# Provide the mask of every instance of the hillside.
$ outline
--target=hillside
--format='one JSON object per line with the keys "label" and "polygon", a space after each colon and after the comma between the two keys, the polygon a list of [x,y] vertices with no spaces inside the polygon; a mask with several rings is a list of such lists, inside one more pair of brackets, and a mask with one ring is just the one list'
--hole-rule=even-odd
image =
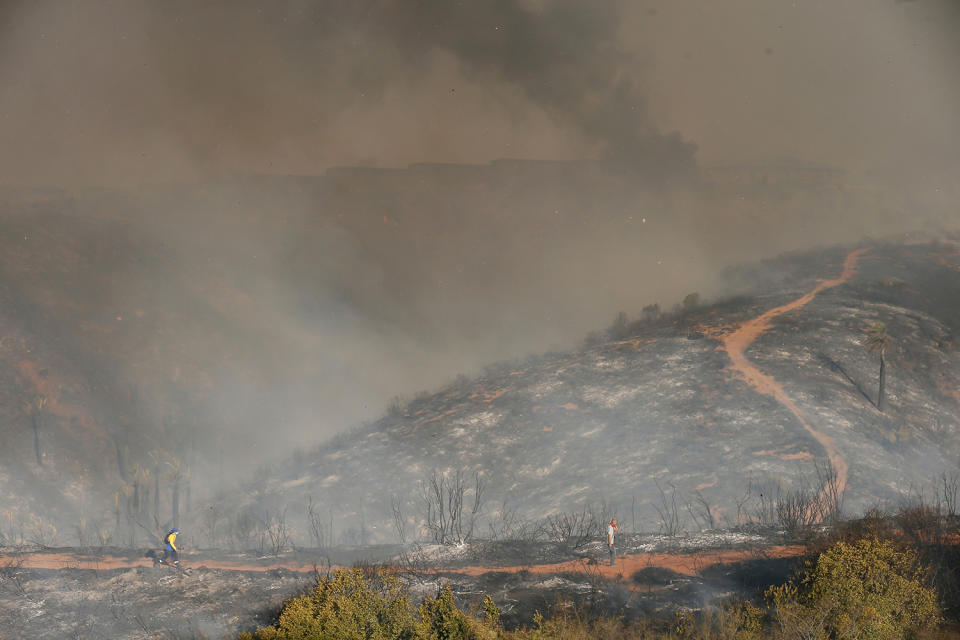
{"label": "hillside", "polygon": [[[409,325],[432,335],[441,319],[422,324],[430,308],[407,307],[402,322],[369,346],[330,330],[330,322],[353,325],[353,316],[312,312],[352,297],[356,309],[373,302],[371,291],[344,289],[350,274],[331,291],[310,292],[309,244],[360,234],[344,224],[316,225],[293,242],[305,219],[230,218],[234,235],[220,237],[223,227],[209,220],[190,223],[192,211],[223,201],[223,193],[198,191],[169,202],[159,197],[125,200],[117,194],[74,202],[67,197],[11,208],[4,219],[0,265],[0,407],[5,447],[0,454],[2,541],[142,543],[169,520],[179,471],[181,508],[198,545],[219,546],[238,519],[264,520],[285,512],[295,544],[310,544],[307,505],[312,502],[329,540],[345,542],[393,541],[392,501],[400,505],[410,536],[423,534],[420,486],[434,472],[480,473],[486,500],[479,531],[589,506],[614,512],[638,531],[661,529],[664,509],[678,512],[676,527],[693,529],[741,522],[768,513],[772,494],[813,488],[832,468],[845,489],[846,508],[853,512],[922,487],[941,471],[954,470],[958,408],[957,309],[960,258],[949,244],[866,244],[845,277],[850,247],[795,253],[729,270],[721,280],[734,297],[698,302],[656,317],[642,314],[610,333],[596,333],[579,349],[488,366],[482,374],[393,405],[386,416],[310,449],[323,435],[311,414],[339,393],[345,406],[354,395],[352,372],[375,366],[377,349],[413,350]],[[287,290],[257,274],[256,254],[244,250],[256,235],[256,245],[280,245],[298,295],[292,321]],[[875,409],[878,358],[863,347],[864,328],[882,320],[895,341],[887,357],[889,405],[883,414]],[[328,203],[348,203],[335,172],[327,182],[305,181],[299,191],[320,190]],[[389,247],[399,229],[370,215],[364,222],[378,246]],[[246,469],[267,448],[298,452],[277,468]],[[154,227],[124,219],[126,209],[167,213]],[[437,238],[459,245],[473,230],[450,227]],[[420,280],[430,261],[423,261],[393,286]],[[490,314],[460,328],[481,333]],[[738,344],[745,349],[738,370],[730,356]],[[765,327],[749,324],[780,308]],[[288,440],[271,437],[276,424],[283,424]],[[505,333],[496,325],[477,345]],[[821,281],[840,280],[810,296]],[[469,270],[455,286],[469,289]],[[251,210],[267,209],[268,196]]]}
{"label": "hillside", "polygon": [[[577,446],[563,435],[565,420],[576,420],[598,447],[565,471],[590,476],[619,506],[644,504],[643,489],[627,488],[638,468],[623,469],[610,487],[592,470],[603,446],[616,447],[681,424],[701,429],[728,399],[709,398],[723,361],[713,332],[798,292],[830,265],[801,265],[802,259],[769,262],[748,276],[718,283],[716,266],[818,242],[827,226],[837,243],[862,234],[858,211],[877,210],[881,230],[899,229],[901,202],[883,192],[800,180],[729,184],[693,180],[684,187],[656,184],[596,163],[505,160],[476,165],[422,164],[400,169],[335,168],[316,176],[240,175],[198,184],[79,190],[0,188],[0,372],[0,511],[6,514],[0,541],[142,543],[172,521],[175,501],[183,513],[248,480],[252,467],[275,463],[295,449],[305,453],[351,425],[375,420],[392,395],[420,395],[423,402],[374,425],[385,433],[414,432],[400,447],[422,466],[407,479],[461,463],[424,444],[434,428],[498,435],[478,442],[467,466],[482,468],[484,455],[500,459],[498,492],[561,460],[556,447]],[[638,346],[605,344],[600,332],[589,351],[532,358],[504,380],[491,362],[577,344],[590,329],[600,329],[619,307],[633,313],[656,299],[668,306],[693,290],[740,297],[715,309],[688,309],[687,315],[632,327]],[[650,434],[636,429],[635,407],[646,402],[645,376],[660,376],[661,357],[675,357],[662,375],[695,374],[666,405],[650,407]],[[352,501],[325,500],[317,508],[335,511],[337,535],[366,537],[369,529]],[[325,464],[284,481],[301,481],[320,499]],[[270,501],[244,498],[223,500],[223,518],[238,518],[238,503],[255,504],[259,519]],[[532,511],[541,514],[564,503],[545,487]],[[369,522],[381,521],[390,497],[374,490]],[[291,493],[290,517],[304,517],[304,491]],[[521,464],[497,450],[530,444]],[[460,456],[471,446],[463,437],[440,448]],[[697,410],[700,395],[707,406],[699,418],[672,414]],[[431,397],[458,372],[469,377]],[[450,420],[418,423],[451,409]],[[491,428],[454,424],[453,420],[477,420]],[[575,502],[598,497],[588,486]],[[211,531],[205,544],[223,542]]]}
{"label": "hillside", "polygon": [[[931,495],[930,483],[942,471],[955,489],[960,372],[955,338],[960,322],[960,254],[952,245],[898,242],[801,252],[729,271],[730,287],[754,293],[708,303],[689,299],[685,308],[611,326],[607,333],[591,335],[583,347],[488,367],[484,374],[391,406],[388,415],[311,450],[297,451],[281,465],[256,469],[245,483],[183,510],[184,563],[191,573],[154,566],[120,521],[110,545],[100,530],[78,531],[80,547],[43,548],[44,520],[21,520],[19,535],[8,515],[0,559],[0,623],[21,636],[57,638],[69,632],[135,638],[148,634],[228,636],[272,622],[282,599],[305,589],[319,569],[384,562],[394,567],[417,599],[449,584],[462,605],[476,604],[478,594],[492,593],[508,627],[526,624],[560,596],[632,619],[706,607],[732,595],[753,597],[782,580],[812,551],[799,537],[784,536],[774,508],[802,490],[808,498],[824,489],[817,474],[843,495],[848,515],[879,504],[894,512],[909,493]],[[66,387],[70,365],[60,350],[33,351],[32,343],[16,342],[4,355],[18,358],[8,389],[47,390],[62,442],[71,427],[103,467],[74,470],[61,463],[32,466],[30,440],[21,437],[17,445],[25,477],[9,478],[8,495],[24,494],[23,508],[41,514],[77,508],[69,499],[58,502],[58,479],[108,477],[119,463],[109,433],[92,438],[83,403],[107,403],[96,387]],[[485,502],[474,532],[478,539],[468,545],[378,545],[395,540],[394,509],[405,519],[407,541],[426,539],[420,489],[436,473],[465,478],[468,504],[475,471],[484,487]],[[573,546],[547,527],[535,536],[528,525],[541,517],[585,510],[622,522],[617,566],[604,565],[605,547],[595,530]],[[864,327],[883,321],[894,342],[888,351],[888,403],[884,413],[875,409],[877,358],[864,347]],[[49,454],[69,461],[64,446]],[[33,361],[60,365],[41,371]]]}
{"label": "hillside", "polygon": [[[590,507],[616,513],[629,527],[649,531],[665,527],[664,512],[675,511],[682,529],[741,524],[769,512],[774,495],[823,489],[819,477],[843,492],[845,512],[857,513],[877,504],[895,505],[907,492],[926,490],[936,474],[956,470],[960,416],[960,357],[954,339],[960,327],[960,253],[947,244],[879,244],[792,254],[729,274],[754,285],[755,294],[630,323],[618,339],[600,339],[578,350],[529,358],[488,368],[485,374],[395,406],[387,416],[313,451],[300,452],[278,470],[263,470],[230,501],[229,511],[285,511],[291,530],[303,534],[308,500],[322,508],[342,542],[392,540],[391,500],[399,502],[410,533],[422,522],[421,488],[433,472],[478,474],[485,488],[486,523],[495,526],[512,517],[530,519]],[[887,408],[876,410],[878,358],[864,347],[865,328],[882,321],[894,342],[887,354]]]}

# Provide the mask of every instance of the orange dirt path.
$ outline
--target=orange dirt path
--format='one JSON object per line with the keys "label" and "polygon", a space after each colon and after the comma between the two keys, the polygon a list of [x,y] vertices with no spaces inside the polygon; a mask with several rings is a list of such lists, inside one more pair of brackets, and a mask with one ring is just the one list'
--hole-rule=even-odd
{"label": "orange dirt path", "polygon": [[813,290],[787,304],[771,309],[754,319],[743,323],[734,331],[720,337],[722,347],[731,358],[731,368],[739,374],[745,382],[760,393],[773,397],[787,408],[800,422],[804,428],[825,450],[836,475],[837,491],[842,492],[846,485],[848,474],[848,465],[839,452],[832,438],[814,428],[804,413],[785,392],[781,384],[772,376],[762,373],[746,356],[744,352],[756,339],[771,328],[773,319],[783,314],[803,307],[822,291],[839,285],[850,279],[856,272],[857,261],[868,249],[862,248],[853,251],[846,257],[842,273],[838,278],[821,281]]}
{"label": "orange dirt path", "polygon": [[471,566],[448,569],[454,573],[476,576],[491,572],[516,573],[522,571],[538,574],[554,574],[568,572],[599,574],[606,578],[617,579],[628,579],[637,571],[651,567],[666,568],[681,574],[691,576],[697,575],[704,569],[713,565],[733,563],[755,558],[792,557],[803,555],[806,551],[806,547],[799,545],[776,545],[776,546],[739,550],[710,550],[688,553],[642,553],[618,556],[615,566],[610,566],[606,559],[593,563],[587,559],[548,564],[516,566]]}
{"label": "orange dirt path", "polygon": [[[24,568],[41,569],[88,569],[101,570],[143,567],[153,567],[153,561],[148,558],[130,558],[110,556],[92,556],[79,554],[47,553],[38,552],[12,556],[0,554],[0,566],[10,563]],[[238,571],[268,571],[280,568],[301,572],[312,572],[315,565],[299,562],[271,562],[265,565],[226,561],[208,560],[198,560],[193,564],[188,557],[181,556],[183,565],[188,568],[203,567],[210,569],[218,569]],[[318,562],[316,566],[327,567]]]}
{"label": "orange dirt path", "polygon": [[[585,559],[537,565],[438,567],[433,571],[478,576],[493,572],[517,573],[524,571],[535,574],[586,573],[616,580],[629,581],[634,572],[651,567],[666,568],[683,575],[694,576],[710,566],[760,558],[798,557],[807,551],[803,545],[777,545],[753,549],[731,550],[711,550],[688,553],[642,553],[618,556],[616,566],[609,566],[606,561],[594,562]],[[115,569],[149,568],[153,566],[152,560],[147,558],[134,559],[114,556],[94,556],[78,554],[35,552],[16,556],[0,555],[0,565],[13,564],[24,568],[57,570],[66,569],[108,570]],[[325,571],[328,565],[297,562],[270,562],[266,565],[214,560],[191,563],[189,558],[183,558],[184,567],[242,571],[270,571],[280,568],[308,574],[318,567]],[[330,569],[346,568],[334,564]]]}

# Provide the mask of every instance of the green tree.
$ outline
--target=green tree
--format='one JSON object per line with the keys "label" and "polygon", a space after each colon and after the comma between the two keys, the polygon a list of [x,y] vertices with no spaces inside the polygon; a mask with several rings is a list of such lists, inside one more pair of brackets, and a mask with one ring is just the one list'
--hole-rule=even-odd
{"label": "green tree", "polygon": [[883,413],[885,404],[885,351],[892,343],[892,339],[888,334],[885,326],[882,322],[878,322],[867,329],[866,346],[871,353],[878,353],[880,357],[879,388],[877,402],[877,409]]}

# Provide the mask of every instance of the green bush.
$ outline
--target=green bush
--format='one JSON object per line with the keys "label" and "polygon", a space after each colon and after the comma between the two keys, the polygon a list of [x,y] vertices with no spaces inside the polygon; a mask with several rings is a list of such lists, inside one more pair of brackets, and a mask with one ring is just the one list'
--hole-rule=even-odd
{"label": "green bush", "polygon": [[462,611],[455,604],[451,590],[447,585],[436,599],[426,598],[419,608],[420,621],[415,626],[417,640],[496,640],[497,632],[494,626],[499,621],[499,612],[487,596],[484,604],[487,611],[487,618],[484,623]]}
{"label": "green bush", "polygon": [[275,626],[260,628],[254,633],[241,633],[238,640],[495,640],[500,614],[489,597],[484,602],[485,621],[464,613],[456,605],[448,586],[434,599],[428,598],[415,610],[399,579],[381,570],[371,574],[360,569],[337,571],[332,577],[321,579],[309,594],[290,599],[284,604]]}
{"label": "green bush", "polygon": [[258,629],[254,634],[242,633],[239,640],[412,640],[416,638],[414,609],[400,582],[396,577],[380,571],[367,578],[360,569],[337,571],[332,578],[321,579],[309,594],[290,599],[284,604],[276,626]]}
{"label": "green bush", "polygon": [[768,590],[771,609],[757,607],[749,602],[728,602],[725,606],[693,613],[679,613],[670,625],[661,620],[625,621],[616,617],[592,615],[568,602],[559,602],[550,618],[535,614],[532,627],[507,632],[500,629],[499,611],[489,596],[475,615],[458,609],[449,586],[414,608],[399,579],[382,571],[340,570],[331,577],[320,580],[310,593],[285,602],[276,625],[240,635],[240,640],[641,640],[907,640],[935,629],[941,619],[934,590],[928,586],[928,576],[915,551],[898,549],[893,542],[872,537],[849,542],[841,541],[821,553],[814,565],[792,582]]}
{"label": "green bush", "polygon": [[927,576],[914,551],[897,550],[891,542],[874,538],[867,538],[852,543],[840,542],[819,556],[815,565],[800,582],[770,589],[768,593],[775,608],[775,615],[781,636],[789,638],[828,638],[838,640],[895,640],[913,637],[920,632],[935,628],[940,620],[936,594],[927,584]]}

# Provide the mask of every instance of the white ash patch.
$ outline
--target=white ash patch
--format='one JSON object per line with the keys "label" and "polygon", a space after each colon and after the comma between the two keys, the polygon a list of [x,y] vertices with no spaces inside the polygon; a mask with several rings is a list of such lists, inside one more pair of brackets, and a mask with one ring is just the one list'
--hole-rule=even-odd
{"label": "white ash patch", "polygon": [[593,589],[589,583],[578,583],[558,576],[554,576],[545,580],[539,582],[533,585],[534,588],[547,589],[563,589],[581,592],[589,591]]}
{"label": "white ash patch", "polygon": [[656,382],[657,388],[678,388],[686,386],[688,383],[679,376],[669,377],[671,376],[664,375]]}
{"label": "white ash patch", "polygon": [[45,602],[45,598],[40,600],[28,600],[21,606],[21,610],[25,610],[25,614],[28,620],[39,616],[44,614],[43,606]]}
{"label": "white ash patch", "polygon": [[640,393],[641,389],[637,387],[621,387],[613,389],[609,389],[602,387],[592,386],[584,388],[582,396],[588,402],[608,408],[612,408],[634,397]]}
{"label": "white ash patch", "polygon": [[553,503],[560,505],[565,505],[569,508],[571,502],[569,499],[575,496],[583,494],[589,489],[584,486],[579,487],[574,487],[561,494]]}
{"label": "white ash patch", "polygon": [[340,476],[334,474],[327,477],[322,480],[320,486],[323,487],[329,487],[331,486],[340,480]]}
{"label": "white ash patch", "polygon": [[[772,536],[758,533],[734,530],[713,530],[693,533],[686,532],[676,536],[668,536],[660,534],[639,536],[632,536],[627,534],[618,540],[618,553],[650,553],[681,549],[686,550],[698,550],[721,549],[739,546],[763,545],[770,542]],[[601,541],[588,544],[587,549],[595,549],[598,553],[605,550],[605,543]]]}
{"label": "white ash patch", "polygon": [[596,434],[602,431],[606,426],[599,426],[595,428],[585,432],[581,434],[580,433],[581,437],[588,437]]}
{"label": "white ash patch", "polygon": [[548,475],[557,469],[561,465],[562,459],[560,458],[556,458],[550,465],[538,468],[533,474],[539,477],[544,477]]}
{"label": "white ash patch", "polygon": [[530,396],[534,398],[540,398],[553,393],[564,384],[562,380],[556,379],[551,380],[546,380],[530,387],[529,392]]}
{"label": "white ash patch", "polygon": [[507,437],[497,437],[492,439],[492,444],[496,447],[498,451],[503,450],[514,445],[515,438]]}
{"label": "white ash patch", "polygon": [[302,476],[302,477],[282,483],[282,487],[286,488],[290,488],[300,486],[307,483],[311,478],[308,476]]}
{"label": "white ash patch", "polygon": [[782,358],[793,360],[798,359],[800,354],[793,350],[789,349],[781,348],[776,348],[769,357]]}
{"label": "white ash patch", "polygon": [[461,560],[469,556],[471,552],[471,545],[464,543],[447,545],[437,544],[416,544],[413,549],[393,559],[396,561],[411,560],[415,562],[422,563],[440,564],[456,560]]}
{"label": "white ash patch", "polygon": [[497,425],[500,421],[502,417],[502,413],[489,411],[484,411],[453,420],[454,425],[462,425],[472,427],[483,427],[488,428]]}
{"label": "white ash patch", "polygon": [[662,367],[664,363],[670,363],[670,364],[683,362],[686,358],[687,354],[683,352],[685,351],[679,350],[674,353],[670,355],[661,356],[660,361]]}
{"label": "white ash patch", "polygon": [[598,357],[593,360],[591,364],[596,370],[614,371],[618,371],[622,370],[627,366],[623,359],[610,360]]}
{"label": "white ash patch", "polygon": [[709,548],[724,547],[732,545],[747,545],[764,543],[768,541],[767,537],[754,533],[739,531],[707,531],[690,534],[686,537],[679,538],[679,545],[683,548]]}

